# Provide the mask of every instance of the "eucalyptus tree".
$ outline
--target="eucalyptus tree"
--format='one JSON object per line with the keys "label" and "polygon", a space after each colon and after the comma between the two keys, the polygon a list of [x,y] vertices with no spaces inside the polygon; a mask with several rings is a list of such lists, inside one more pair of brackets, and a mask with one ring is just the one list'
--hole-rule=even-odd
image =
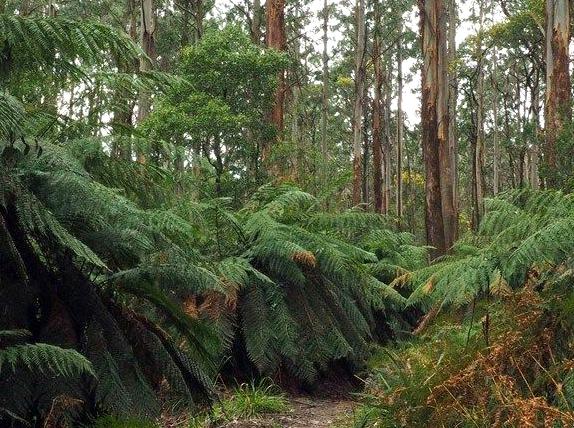
{"label": "eucalyptus tree", "polygon": [[399,228],[401,227],[404,203],[403,200],[403,158],[404,136],[404,130],[405,126],[404,122],[403,101],[403,51],[404,39],[402,15],[398,25],[398,33],[396,50],[397,64],[397,128],[396,132],[397,136],[396,141],[396,172],[396,212]]}
{"label": "eucalyptus tree", "polygon": [[365,0],[356,0],[355,9],[356,42],[355,49],[354,81],[355,85],[354,98],[354,103],[352,119],[352,125],[353,135],[352,139],[353,161],[353,205],[359,205],[362,201],[362,179],[363,174],[362,170],[363,158],[362,148],[363,126],[363,116],[365,81],[365,47],[366,43],[365,14]]}
{"label": "eucalyptus tree", "polygon": [[382,30],[381,19],[381,5],[379,1],[375,1],[373,7],[374,11],[373,26],[372,62],[374,73],[374,93],[372,105],[372,141],[373,175],[374,209],[376,213],[386,213],[388,210],[388,201],[383,193],[383,174],[382,119],[383,121],[382,106],[383,74],[381,60],[381,34]]}
{"label": "eucalyptus tree", "polygon": [[328,38],[329,40],[329,19],[330,15],[329,0],[324,0],[322,12],[322,41],[323,45],[322,56],[322,98],[321,102],[322,107],[321,116],[321,151],[325,160],[327,160],[329,155],[327,145],[327,124],[329,116],[329,65]]}
{"label": "eucalyptus tree", "polygon": [[446,40],[446,11],[442,0],[424,0],[420,4],[422,51],[423,57],[422,82],[422,139],[426,176],[425,186],[426,190],[426,231],[428,244],[435,248],[435,255],[443,254],[453,245],[456,217],[453,202],[453,187],[451,169],[451,163],[448,150],[448,84]]}
{"label": "eucalyptus tree", "polygon": [[546,0],[546,100],[545,107],[546,141],[545,160],[549,185],[555,187],[559,185],[556,169],[562,165],[558,160],[557,141],[571,122],[572,117],[571,94],[571,83],[569,67],[569,53],[571,25],[570,14],[571,2],[567,0]]}
{"label": "eucalyptus tree", "polygon": [[[285,0],[267,0],[265,9],[266,13],[266,25],[265,42],[267,47],[283,53],[287,48],[285,20]],[[279,140],[283,134],[286,87],[285,80],[285,70],[280,70],[277,74],[278,85],[276,89],[274,102],[271,110],[269,113],[269,121],[274,125],[276,132],[275,142]],[[264,162],[269,161],[271,152],[271,141],[266,141],[263,146],[262,151],[262,155]]]}

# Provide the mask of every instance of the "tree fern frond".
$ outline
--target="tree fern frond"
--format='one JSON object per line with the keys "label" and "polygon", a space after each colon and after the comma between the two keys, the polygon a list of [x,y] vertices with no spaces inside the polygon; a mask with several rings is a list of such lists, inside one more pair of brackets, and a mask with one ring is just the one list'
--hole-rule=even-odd
{"label": "tree fern frond", "polygon": [[25,111],[23,105],[15,98],[8,93],[0,90],[0,138],[4,139],[10,136],[20,136],[22,133],[22,125],[24,122]]}
{"label": "tree fern frond", "polygon": [[221,345],[220,341],[204,320],[195,320],[183,312],[179,305],[173,301],[156,287],[150,284],[142,283],[136,284],[123,284],[119,290],[133,295],[139,298],[149,301],[159,308],[162,312],[169,320],[189,342],[189,351],[194,359],[208,374],[213,375],[216,370],[216,357]]}
{"label": "tree fern frond", "polygon": [[91,364],[85,357],[74,350],[66,349],[43,343],[37,343],[33,344],[25,344],[13,346],[0,350],[0,371],[10,369],[15,372],[20,367],[27,367],[29,370],[41,372],[49,371],[58,375],[66,376],[70,377],[85,374],[96,376]]}
{"label": "tree fern frond", "polygon": [[102,52],[109,52],[115,57],[125,61],[133,60],[141,56],[141,51],[133,43],[128,36],[100,23],[89,21],[76,21],[60,17],[25,17],[7,14],[0,14],[0,38],[12,52],[13,56],[28,61],[50,64],[57,60],[64,61],[72,68],[77,58],[85,62],[95,64],[102,59]]}
{"label": "tree fern frond", "polygon": [[574,233],[574,200],[571,195],[565,195],[558,191],[534,191],[530,189],[520,189],[487,201],[486,205],[488,210],[480,226],[479,233],[472,245],[464,242],[454,247],[454,254],[429,267],[413,272],[409,279],[416,289],[409,298],[408,304],[427,302],[434,300],[456,307],[467,304],[477,297],[489,292],[491,284],[503,283],[513,287],[521,286],[531,266],[550,263],[556,265],[562,263],[569,258],[574,250],[571,237]]}

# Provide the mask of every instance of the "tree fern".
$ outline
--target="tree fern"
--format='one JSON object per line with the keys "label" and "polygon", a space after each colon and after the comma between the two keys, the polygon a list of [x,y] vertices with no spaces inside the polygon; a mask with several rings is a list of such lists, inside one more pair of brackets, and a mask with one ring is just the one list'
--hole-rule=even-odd
{"label": "tree fern", "polygon": [[502,281],[512,287],[522,286],[527,274],[530,269],[547,265],[556,266],[570,259],[574,249],[572,238],[574,231],[574,200],[572,195],[565,195],[558,191],[535,191],[527,189],[502,194],[499,198],[487,200],[487,212],[480,226],[478,235],[459,242],[455,247],[452,255],[448,256],[429,267],[399,277],[397,281],[410,283],[415,289],[409,300],[411,304],[424,302],[428,305],[437,302],[448,305],[458,306],[470,303],[475,297],[493,292],[491,288]]}
{"label": "tree fern", "polygon": [[66,72],[79,77],[86,76],[80,66],[76,65],[75,60],[79,59],[85,63],[96,63],[102,59],[102,52],[108,52],[115,57],[128,62],[138,57],[142,53],[131,41],[128,36],[120,33],[105,25],[87,20],[81,22],[60,17],[26,17],[4,14],[0,14],[0,41],[10,52],[10,62],[9,67],[13,68],[32,63],[47,65],[55,64],[64,68]]}
{"label": "tree fern", "polygon": [[21,128],[24,118],[25,113],[22,104],[16,99],[8,93],[4,92],[0,92],[0,138],[13,138],[21,136]]}
{"label": "tree fern", "polygon": [[[70,377],[78,376],[82,374],[96,375],[90,362],[83,356],[74,350],[68,349],[63,349],[59,347],[43,343],[36,343],[34,344],[22,344],[13,346],[0,350],[0,373],[4,370],[9,370],[16,371],[20,367],[25,367],[32,371],[44,372],[48,371],[58,375]],[[7,332],[0,332],[3,335]]]}
{"label": "tree fern", "polygon": [[[93,363],[93,369],[103,381],[95,385],[96,395],[88,396],[100,401],[99,405],[113,412],[133,412],[141,414],[152,414],[160,409],[153,391],[153,380],[144,376],[146,365],[169,369],[173,387],[182,390],[181,379],[187,379],[188,396],[205,393],[210,389],[209,380],[201,371],[214,365],[213,348],[218,342],[216,336],[183,313],[178,303],[168,296],[172,284],[163,284],[163,289],[157,288],[155,281],[170,277],[168,268],[162,262],[157,268],[144,271],[143,267],[156,252],[169,245],[169,241],[148,215],[115,191],[93,181],[78,162],[65,151],[53,149],[46,143],[44,154],[25,153],[19,142],[15,147],[8,147],[19,152],[18,161],[10,167],[2,166],[2,196],[1,215],[4,232],[12,246],[1,250],[3,260],[0,279],[12,285],[4,288],[2,299],[5,306],[16,299],[18,283],[28,280],[27,290],[53,294],[70,317],[81,337],[72,340],[79,351]],[[120,324],[109,315],[114,300],[119,304],[149,310],[155,311],[156,322],[175,329],[173,335],[189,340],[187,351],[192,359],[188,361],[173,348],[165,350],[171,334],[162,337],[162,352],[156,355],[165,362],[162,366],[135,353],[126,337],[128,325]],[[63,373],[71,372],[75,367],[69,360],[78,353],[71,350],[60,359],[52,344],[19,345],[2,359],[3,369],[17,362],[27,362],[29,369],[45,356],[53,369]],[[24,299],[17,300],[23,302],[8,309],[17,327],[30,329],[32,320],[27,320],[26,313],[50,311],[50,305],[31,310],[37,303],[32,294]],[[217,277],[203,268],[190,266],[185,275],[177,277],[182,283],[197,278],[197,285],[192,291],[218,287],[220,283]],[[110,246],[100,246],[93,244],[106,233],[116,239],[126,239],[126,226],[133,231],[122,251]],[[135,283],[116,284],[123,276],[110,276],[108,269],[116,270],[130,265],[140,279]],[[13,400],[14,406],[5,408],[25,419],[32,408],[18,407]],[[67,393],[84,394],[83,390],[70,385]],[[15,277],[12,273],[15,266],[20,266],[21,275]],[[45,390],[46,397],[62,392]],[[122,320],[121,312],[114,312],[114,317]],[[158,352],[157,341],[149,341]],[[147,223],[146,227],[136,224],[138,220]],[[32,397],[22,398],[26,402],[34,402]],[[14,355],[23,355],[23,360],[16,360]],[[156,288],[143,289],[146,283]],[[153,329],[152,321],[144,329]],[[128,280],[127,269],[122,278]],[[10,316],[1,322],[11,322]],[[137,297],[137,302],[127,295]],[[33,390],[23,389],[33,395]],[[194,359],[202,361],[190,363]]]}

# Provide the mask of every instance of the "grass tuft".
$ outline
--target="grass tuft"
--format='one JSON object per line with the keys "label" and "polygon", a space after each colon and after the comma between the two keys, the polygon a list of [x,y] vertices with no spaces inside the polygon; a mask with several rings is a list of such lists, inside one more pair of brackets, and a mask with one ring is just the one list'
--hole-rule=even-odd
{"label": "grass tuft", "polygon": [[290,409],[287,398],[271,380],[266,378],[257,383],[253,382],[249,383],[244,383],[240,385],[218,404],[213,409],[211,415],[207,414],[196,416],[190,423],[189,428],[206,428],[214,426],[220,426],[226,423],[252,419],[265,414],[283,413]]}

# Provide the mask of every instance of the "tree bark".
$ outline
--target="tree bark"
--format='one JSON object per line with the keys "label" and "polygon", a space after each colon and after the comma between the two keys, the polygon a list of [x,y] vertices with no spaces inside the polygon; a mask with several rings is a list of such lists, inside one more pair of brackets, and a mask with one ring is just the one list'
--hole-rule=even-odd
{"label": "tree bark", "polygon": [[[140,42],[142,49],[146,56],[141,58],[139,68],[141,72],[146,72],[151,70],[156,57],[155,52],[155,41],[156,21],[155,10],[153,0],[141,0]],[[139,124],[148,117],[151,107],[151,94],[146,90],[141,90],[138,105],[138,113],[137,120]],[[140,149],[137,155],[138,162],[142,163],[146,163],[146,154]]]}
{"label": "tree bark", "polygon": [[396,214],[397,216],[399,229],[401,228],[403,209],[403,179],[402,175],[403,161],[403,150],[404,128],[404,120],[402,104],[403,94],[402,47],[402,35],[403,31],[402,20],[399,24],[399,35],[397,43],[397,144],[397,183]]}
{"label": "tree bark", "polygon": [[203,0],[192,0],[193,13],[194,23],[194,43],[197,43],[202,39],[204,30],[203,25],[204,16],[205,14],[203,6]]}
{"label": "tree bark", "polygon": [[475,48],[475,54],[478,68],[477,73],[476,96],[477,101],[476,112],[476,142],[473,153],[473,174],[472,181],[473,185],[474,207],[474,220],[473,225],[476,230],[481,222],[484,212],[483,192],[484,188],[482,171],[483,169],[484,145],[485,141],[484,120],[484,59],[482,41],[482,37],[484,18],[484,0],[479,0],[479,31]]}
{"label": "tree bark", "polygon": [[391,106],[392,76],[389,64],[384,63],[383,72],[384,93],[383,100],[383,106],[382,110],[383,116],[383,127],[382,125],[383,136],[383,214],[388,214],[391,201],[391,183],[392,179],[391,164],[392,151],[391,136]]}
{"label": "tree bark", "polygon": [[[112,156],[128,160],[132,159],[131,143],[129,140],[119,141],[116,139],[125,136],[131,137],[131,130],[133,126],[133,112],[135,105],[135,100],[131,99],[124,89],[118,88],[114,94],[114,106],[112,126],[112,133],[116,138],[114,141],[112,149]],[[125,30],[133,42],[137,44],[137,21],[136,16],[138,11],[134,0],[126,0],[126,8],[124,16]],[[122,72],[131,73],[137,69],[137,61],[127,64],[120,60],[116,60],[118,71]]]}
{"label": "tree bark", "polygon": [[571,107],[571,93],[569,69],[570,16],[570,0],[546,0],[546,114],[545,125],[546,129],[545,160],[548,185],[555,188],[559,183],[555,172],[559,166],[557,158],[556,143],[566,125],[570,123],[572,118]]}
{"label": "tree bark", "polygon": [[[420,25],[423,61],[422,79],[422,106],[421,110],[422,140],[425,169],[425,215],[427,243],[434,248],[431,255],[435,257],[444,254],[451,242],[452,223],[447,224],[445,220],[443,204],[446,200],[445,195],[449,192],[443,191],[443,187],[449,186],[450,168],[450,161],[448,155],[448,124],[446,70],[445,12],[442,0],[419,0],[420,16]],[[452,222],[453,212],[449,212],[449,222]],[[452,192],[448,196],[452,205]],[[449,230],[448,241],[445,224]],[[446,171],[440,169],[444,167]]]}
{"label": "tree bark", "polygon": [[532,114],[535,125],[535,144],[531,147],[530,154],[530,184],[533,189],[537,191],[540,187],[539,170],[539,145],[541,133],[540,120],[540,93],[539,89],[540,81],[540,74],[538,71],[537,73],[531,89],[531,106]]}
{"label": "tree bark", "polygon": [[[364,114],[362,126],[363,126],[363,133],[362,131],[363,142],[362,185],[362,201],[363,207],[368,207],[370,201],[369,192],[369,177],[370,147],[369,134],[368,130],[371,125],[369,121],[369,114]],[[365,84],[363,100],[364,102],[363,110],[364,112],[368,111],[369,98],[368,93],[368,88]]]}
{"label": "tree bark", "polygon": [[[453,226],[453,240],[457,238],[458,234],[458,213],[459,209],[458,184],[458,150],[456,120],[458,89],[458,83],[457,72],[449,73],[448,106],[448,146],[450,162],[450,184],[452,187],[452,194]],[[456,36],[458,12],[456,0],[449,0],[448,7],[448,62],[447,66],[449,70],[456,62],[457,51],[456,40]]]}
{"label": "tree bark", "polygon": [[445,249],[447,250],[451,248],[456,238],[456,234],[457,214],[455,208],[453,175],[452,170],[452,156],[448,141],[449,129],[449,112],[448,108],[449,92],[449,81],[446,30],[447,26],[446,22],[447,16],[444,5],[441,0],[437,8],[438,12],[438,32],[437,36],[438,44],[438,75],[437,118],[439,161],[440,183],[442,204],[442,209]]}
{"label": "tree bark", "polygon": [[[301,85],[296,83],[292,88],[290,100],[290,106],[291,128],[290,137],[296,152],[293,158],[292,179],[298,181],[303,176],[303,172],[305,167],[304,146],[305,141],[301,134],[299,123],[300,116],[299,109],[300,111]],[[301,46],[299,38],[295,38],[292,44],[293,61],[297,64],[301,64],[301,54],[300,52]],[[299,4],[296,4],[293,18],[295,22],[299,22],[301,13]]]}
{"label": "tree bark", "polygon": [[328,33],[329,11],[328,0],[324,0],[323,11],[323,32],[322,73],[322,99],[321,122],[321,146],[320,148],[324,163],[328,162],[327,135],[328,111],[329,90],[328,45]]}
{"label": "tree bark", "polygon": [[190,41],[190,32],[191,12],[189,2],[189,0],[181,0],[182,2],[180,6],[179,6],[182,17],[181,32],[181,47],[188,45]]}
{"label": "tree bark", "polygon": [[493,55],[492,83],[493,103],[492,101],[493,124],[493,195],[497,195],[500,190],[500,152],[499,143],[498,122],[498,94],[496,86],[497,74],[497,59],[498,61],[496,49]]}
{"label": "tree bark", "polygon": [[381,104],[383,79],[382,75],[380,52],[380,5],[378,1],[374,4],[374,35],[372,51],[372,61],[374,69],[374,96],[372,106],[372,134],[373,170],[374,211],[377,213],[383,213],[383,191],[382,187],[383,181],[382,150],[381,115],[382,117]]}
{"label": "tree bark", "polygon": [[361,204],[362,162],[362,134],[363,102],[365,78],[364,56],[366,39],[365,30],[365,0],[356,0],[356,9],[355,13],[357,42],[355,53],[355,96],[353,112],[353,190],[352,199],[355,206]]}
{"label": "tree bark", "polygon": [[[286,40],[284,10],[285,6],[285,0],[266,0],[266,45],[268,48],[275,49],[282,52],[286,50]],[[278,82],[273,105],[270,116],[270,121],[275,127],[277,134],[277,140],[280,138],[283,131],[284,123],[285,85],[285,72],[281,71],[278,75]],[[270,142],[265,142],[262,148],[262,158],[263,162],[269,161],[271,150],[271,146]]]}
{"label": "tree bark", "polygon": [[261,44],[261,0],[253,0],[253,13],[251,21],[251,37],[254,44],[259,45]]}

